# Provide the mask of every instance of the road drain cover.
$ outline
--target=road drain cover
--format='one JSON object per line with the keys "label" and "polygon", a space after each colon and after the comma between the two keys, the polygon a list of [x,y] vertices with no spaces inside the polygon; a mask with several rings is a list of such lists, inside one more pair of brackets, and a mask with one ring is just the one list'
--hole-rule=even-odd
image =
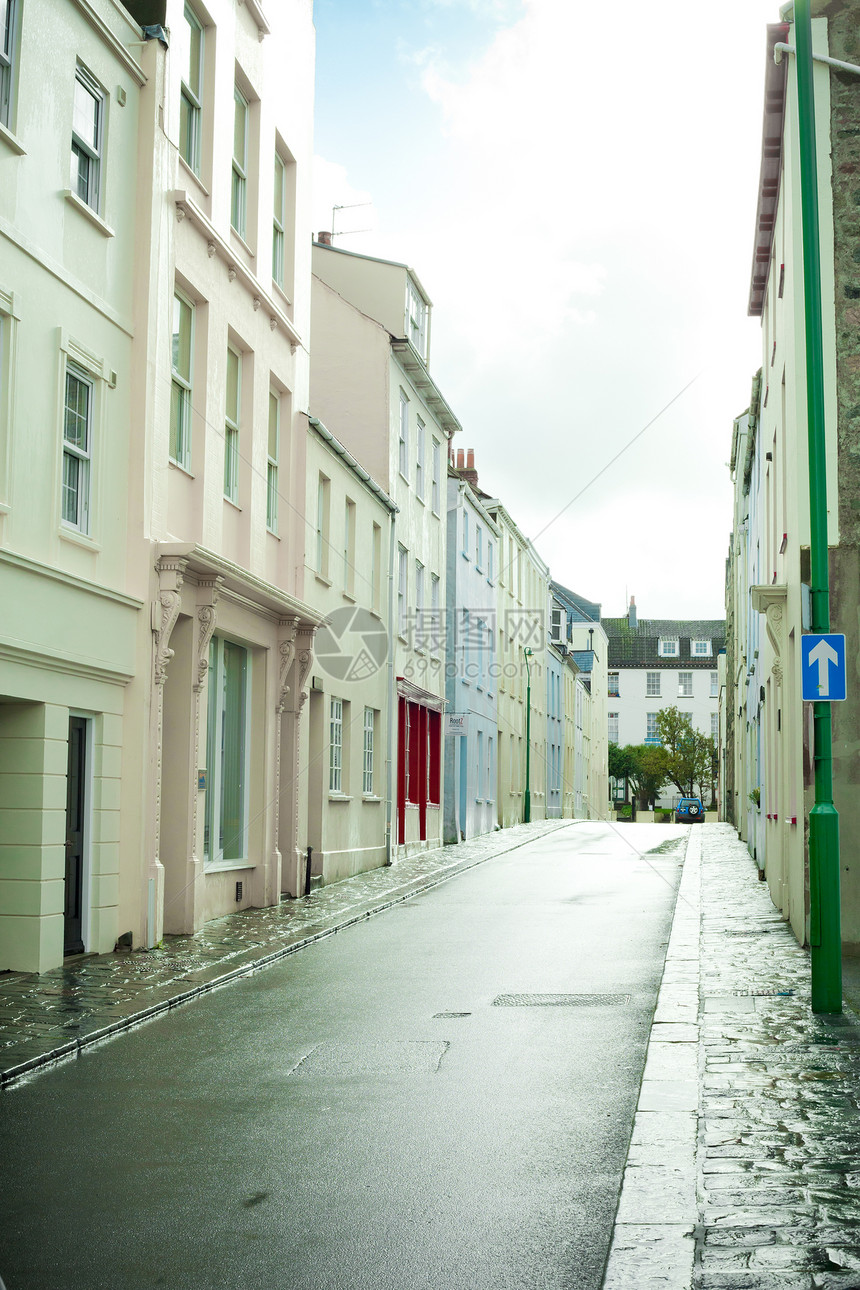
{"label": "road drain cover", "polygon": [[433,1019],[458,1019],[468,1017],[472,1015],[471,1012],[445,1011],[433,1015]]}
{"label": "road drain cover", "polygon": [[496,997],[493,1001],[493,1006],[505,1006],[514,1007],[518,1006],[533,1007],[563,1006],[579,1007],[625,1005],[631,1001],[628,994],[621,995],[607,994],[504,994]]}
{"label": "road drain cover", "polygon": [[408,1074],[413,1075],[436,1072],[449,1045],[447,1041],[383,1041],[375,1043],[357,1044],[323,1043],[312,1049],[288,1074],[298,1077],[356,1077],[370,1075]]}

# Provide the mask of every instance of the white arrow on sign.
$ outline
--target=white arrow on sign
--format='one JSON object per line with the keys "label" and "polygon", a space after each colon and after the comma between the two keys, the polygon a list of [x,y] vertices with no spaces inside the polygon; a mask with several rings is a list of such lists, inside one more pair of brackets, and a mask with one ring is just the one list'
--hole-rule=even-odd
{"label": "white arrow on sign", "polygon": [[825,640],[821,640],[809,653],[808,657],[810,664],[818,664],[818,691],[823,696],[828,695],[830,690],[829,677],[829,665],[838,663],[838,654]]}

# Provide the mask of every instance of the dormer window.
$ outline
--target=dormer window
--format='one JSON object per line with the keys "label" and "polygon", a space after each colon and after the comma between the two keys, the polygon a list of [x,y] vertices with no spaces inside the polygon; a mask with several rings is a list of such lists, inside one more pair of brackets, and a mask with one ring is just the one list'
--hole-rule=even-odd
{"label": "dormer window", "polygon": [[422,297],[411,279],[407,279],[407,333],[409,339],[422,358],[426,363],[427,325],[428,305]]}
{"label": "dormer window", "polygon": [[695,639],[691,641],[691,657],[710,657],[712,653],[711,639]]}
{"label": "dormer window", "polygon": [[660,657],[678,657],[679,653],[679,641],[677,637],[672,638],[659,638],[658,653]]}

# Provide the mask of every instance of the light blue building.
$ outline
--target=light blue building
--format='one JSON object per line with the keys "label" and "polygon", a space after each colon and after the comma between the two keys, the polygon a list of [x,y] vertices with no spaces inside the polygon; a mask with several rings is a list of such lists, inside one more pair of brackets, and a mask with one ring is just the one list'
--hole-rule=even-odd
{"label": "light blue building", "polygon": [[545,654],[547,735],[546,740],[546,818],[561,818],[563,811],[562,783],[564,764],[564,681],[563,676],[566,641],[561,625],[563,621],[557,602],[553,601]]}
{"label": "light blue building", "polygon": [[[496,784],[498,749],[496,635],[496,581],[500,558],[498,529],[470,484],[450,467],[447,483],[446,653],[446,728],[444,754],[444,839],[447,844],[493,830],[497,821]],[[448,733],[455,724],[461,733]]]}

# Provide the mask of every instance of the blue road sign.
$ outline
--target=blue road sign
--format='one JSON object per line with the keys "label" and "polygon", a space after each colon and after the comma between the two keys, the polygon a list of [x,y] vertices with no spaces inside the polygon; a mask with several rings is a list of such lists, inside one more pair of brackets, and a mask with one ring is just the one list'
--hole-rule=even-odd
{"label": "blue road sign", "polygon": [[801,636],[802,701],[841,701],[846,699],[846,669],[845,636],[838,634],[816,634],[808,633]]}

